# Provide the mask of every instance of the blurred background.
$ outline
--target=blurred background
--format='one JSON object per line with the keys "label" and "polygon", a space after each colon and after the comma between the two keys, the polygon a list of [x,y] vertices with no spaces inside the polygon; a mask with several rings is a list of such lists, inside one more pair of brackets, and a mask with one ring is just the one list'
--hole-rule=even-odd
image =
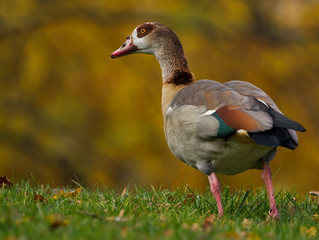
{"label": "blurred background", "polygon": [[[165,143],[161,110],[161,71],[154,56],[137,55],[111,60],[110,54],[122,45],[126,38],[138,24],[149,21],[161,22],[174,30],[181,39],[191,69],[197,80],[207,78],[223,82],[236,79],[250,82],[261,88],[271,96],[286,115],[304,125],[308,131],[300,136],[300,146],[296,151],[280,148],[276,157],[271,164],[273,170],[275,189],[286,187],[305,192],[319,187],[319,130],[318,125],[319,116],[319,1],[313,0],[236,0],[232,1],[216,0],[180,0],[176,1],[164,0],[119,0],[115,1],[107,0],[84,1],[78,0],[1,0],[0,8],[0,175],[18,179],[30,179],[32,175],[38,181],[45,184],[66,185],[76,178],[85,186],[99,185],[120,189],[128,184],[155,185],[174,188],[185,183],[200,192],[208,186],[206,176],[175,159]],[[259,170],[251,170],[235,176],[221,176],[221,183],[244,189],[263,185]]]}

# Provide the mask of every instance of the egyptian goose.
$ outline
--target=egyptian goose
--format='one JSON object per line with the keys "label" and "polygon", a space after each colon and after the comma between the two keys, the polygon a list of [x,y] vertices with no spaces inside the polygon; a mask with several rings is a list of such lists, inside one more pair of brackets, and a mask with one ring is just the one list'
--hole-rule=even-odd
{"label": "egyptian goose", "polygon": [[270,97],[259,88],[247,82],[241,81],[230,81],[223,84],[212,80],[204,80],[194,81],[194,77],[189,69],[180,40],[174,32],[166,26],[159,23],[149,22],[136,27],[120,48],[111,54],[112,59],[134,53],[154,54],[161,67],[163,80],[162,93],[162,111],[164,119],[164,128],[166,140],[171,151],[178,159],[207,175],[212,193],[216,199],[219,216],[223,216],[223,210],[220,193],[220,185],[216,173],[232,175],[251,169],[262,169],[261,177],[265,182],[267,188],[270,204],[269,216],[275,219],[279,219],[279,213],[276,207],[269,163],[274,158],[278,145],[294,150],[298,145],[298,139],[295,131],[305,132],[305,128],[300,124],[284,116]]}

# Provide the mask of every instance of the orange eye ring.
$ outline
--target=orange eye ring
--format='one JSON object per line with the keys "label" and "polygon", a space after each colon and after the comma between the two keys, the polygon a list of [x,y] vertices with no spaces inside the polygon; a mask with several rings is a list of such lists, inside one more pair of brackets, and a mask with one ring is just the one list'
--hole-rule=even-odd
{"label": "orange eye ring", "polygon": [[147,29],[143,28],[141,29],[140,30],[141,35],[142,34],[146,32],[146,30]]}

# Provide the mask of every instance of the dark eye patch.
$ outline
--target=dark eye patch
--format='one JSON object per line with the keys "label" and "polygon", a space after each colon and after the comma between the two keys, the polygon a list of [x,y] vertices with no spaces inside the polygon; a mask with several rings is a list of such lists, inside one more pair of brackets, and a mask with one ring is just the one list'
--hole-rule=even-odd
{"label": "dark eye patch", "polygon": [[148,23],[140,25],[137,29],[137,37],[140,38],[141,38],[147,35],[153,31],[154,27],[154,25],[150,24],[146,24]]}

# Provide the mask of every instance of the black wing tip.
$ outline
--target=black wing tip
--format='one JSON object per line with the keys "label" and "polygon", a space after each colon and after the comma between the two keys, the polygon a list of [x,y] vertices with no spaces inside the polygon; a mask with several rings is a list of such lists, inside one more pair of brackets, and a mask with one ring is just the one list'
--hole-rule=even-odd
{"label": "black wing tip", "polygon": [[307,130],[300,124],[301,129],[299,130],[296,131],[302,132],[306,132]]}
{"label": "black wing tip", "polygon": [[293,130],[300,132],[305,132],[306,130],[302,125],[295,121],[291,120],[293,123],[286,127],[283,128],[285,128]]}
{"label": "black wing tip", "polygon": [[270,107],[269,108],[269,112],[272,117],[273,117],[274,121],[274,126],[280,128],[284,128],[294,130],[300,132],[305,132],[306,130],[301,124],[295,121],[290,119],[284,115],[276,111]]}
{"label": "black wing tip", "polygon": [[286,129],[290,129],[300,132],[305,132],[306,130],[301,124],[293,120],[288,119],[292,122],[293,128],[286,127],[288,128]]}
{"label": "black wing tip", "polygon": [[291,139],[287,140],[289,141],[283,142],[285,143],[281,146],[288,148],[292,150],[295,150],[298,146],[298,144],[294,143],[296,142]]}
{"label": "black wing tip", "polygon": [[272,129],[261,132],[253,133],[249,133],[249,136],[254,140],[256,144],[274,147],[278,147],[281,146],[289,149],[294,150],[297,148],[298,144],[292,139],[287,130],[288,129],[280,128],[272,128]]}

